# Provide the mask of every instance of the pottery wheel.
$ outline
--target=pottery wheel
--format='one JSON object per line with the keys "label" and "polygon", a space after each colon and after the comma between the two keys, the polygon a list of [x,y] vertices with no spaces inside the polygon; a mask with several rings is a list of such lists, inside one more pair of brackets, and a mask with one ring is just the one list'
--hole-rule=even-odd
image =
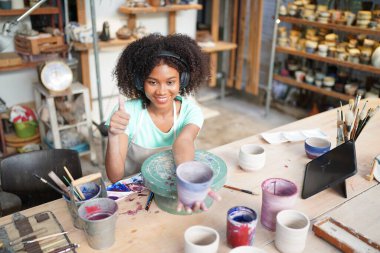
{"label": "pottery wheel", "polygon": [[[165,150],[167,151],[160,152],[149,157],[143,164],[141,170],[145,185],[152,191],[160,196],[175,199],[177,198],[175,166],[173,155],[171,150]],[[219,190],[224,184],[226,180],[227,168],[225,162],[217,156],[209,152],[202,150],[197,150],[195,153],[195,160],[202,162],[211,167],[214,173],[212,186],[210,187],[214,190]]]}

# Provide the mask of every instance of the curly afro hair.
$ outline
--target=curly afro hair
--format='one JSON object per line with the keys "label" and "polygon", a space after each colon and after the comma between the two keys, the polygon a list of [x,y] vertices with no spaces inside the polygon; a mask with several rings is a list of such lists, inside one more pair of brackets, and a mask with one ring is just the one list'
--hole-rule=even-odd
{"label": "curly afro hair", "polygon": [[[186,71],[190,74],[189,83],[186,87],[181,87],[179,91],[180,95],[190,94],[195,92],[203,82],[209,80],[210,76],[209,58],[207,54],[203,53],[201,49],[193,39],[186,35],[176,34],[165,36],[158,34],[151,34],[133,42],[126,47],[120,56],[114,71],[114,75],[117,81],[117,85],[121,93],[130,98],[141,98],[145,108],[150,102],[144,92],[136,88],[136,80],[140,80],[144,81],[150,74],[154,67],[162,63],[176,69],[180,74]],[[188,66],[184,66],[182,62],[174,57],[158,55],[163,51],[168,51],[179,56],[182,60],[186,62]]]}

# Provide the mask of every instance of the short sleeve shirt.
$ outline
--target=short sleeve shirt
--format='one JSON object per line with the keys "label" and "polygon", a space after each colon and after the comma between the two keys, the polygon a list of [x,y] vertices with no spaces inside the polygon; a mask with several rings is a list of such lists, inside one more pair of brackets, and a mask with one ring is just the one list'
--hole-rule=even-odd
{"label": "short sleeve shirt", "polygon": [[[125,132],[129,137],[129,143],[133,139],[134,143],[142,147],[149,148],[156,148],[166,146],[171,146],[174,142],[174,130],[173,126],[167,133],[161,131],[153,122],[147,110],[143,109],[141,98],[125,101],[125,111],[130,114],[130,120]],[[193,124],[201,128],[203,124],[204,118],[200,107],[194,101],[177,95],[176,100],[181,101],[181,108],[178,118],[177,116],[176,133],[177,137],[184,127],[189,124]],[[140,116],[143,116],[143,120],[140,126],[136,136],[134,136],[138,127]],[[113,113],[117,110],[117,106],[105,124],[109,126],[110,119]]]}

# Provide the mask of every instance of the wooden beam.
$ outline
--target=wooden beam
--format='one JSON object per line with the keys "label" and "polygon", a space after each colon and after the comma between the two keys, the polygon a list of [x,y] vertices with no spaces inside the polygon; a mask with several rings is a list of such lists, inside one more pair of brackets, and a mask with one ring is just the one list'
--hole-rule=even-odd
{"label": "wooden beam", "polygon": [[[90,89],[88,90],[91,91],[91,82],[90,77],[89,58],[89,51],[81,51],[80,54],[81,69],[82,75],[82,84]],[[90,93],[91,95],[91,92]]]}
{"label": "wooden beam", "polygon": [[[232,30],[232,35],[231,42],[235,44],[237,43],[237,31],[238,21],[239,1],[237,1],[239,0],[233,1],[233,11]],[[235,65],[236,67],[236,50],[233,50],[230,54],[230,65],[227,83],[228,88],[229,87],[233,87],[235,78],[236,70]]]}
{"label": "wooden beam", "polygon": [[76,1],[77,9],[77,13],[78,23],[81,25],[85,25],[86,23],[86,14],[85,10],[86,6],[85,0],[78,0]]}
{"label": "wooden beam", "polygon": [[[217,42],[219,39],[219,16],[220,4],[220,0],[213,0],[212,3],[212,8],[211,19],[212,17],[211,26],[211,35],[214,42]],[[211,79],[209,84],[211,88],[216,86],[217,63],[218,56],[217,53],[212,53],[210,56]]]}
{"label": "wooden beam", "polygon": [[176,12],[174,11],[170,11],[168,14],[168,33],[170,34],[174,34],[176,31]]}
{"label": "wooden beam", "polygon": [[[91,98],[91,82],[90,78],[89,57],[89,51],[83,51],[79,52],[80,57],[80,61],[81,67],[80,65],[82,76],[82,84],[88,88],[89,90],[90,100]],[[77,8],[77,12],[78,22],[81,26],[86,24],[86,1],[84,0],[76,0]],[[91,106],[92,108],[92,104],[91,102]]]}
{"label": "wooden beam", "polygon": [[247,84],[246,91],[254,95],[258,95],[259,90],[260,70],[260,60],[261,44],[262,24],[263,0],[256,0],[251,3],[250,16],[250,30],[249,49],[248,56],[250,60],[250,64],[248,66],[248,80]]}
{"label": "wooden beam", "polygon": [[245,30],[246,11],[247,1],[250,1],[248,0],[243,0],[241,4],[240,13],[239,25],[238,44],[237,68],[236,73],[236,81],[235,85],[236,89],[241,90],[242,84],[242,78],[244,61],[244,57],[245,37]]}

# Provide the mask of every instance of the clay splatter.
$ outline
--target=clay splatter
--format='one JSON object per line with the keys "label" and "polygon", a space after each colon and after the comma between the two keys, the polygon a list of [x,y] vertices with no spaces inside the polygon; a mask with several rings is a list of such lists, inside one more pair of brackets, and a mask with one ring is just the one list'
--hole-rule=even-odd
{"label": "clay splatter", "polygon": [[136,209],[132,210],[128,210],[125,212],[120,213],[120,214],[124,214],[126,213],[128,215],[136,215],[139,211],[143,210],[143,208],[141,204],[142,203],[137,202],[137,206],[138,205]]}

